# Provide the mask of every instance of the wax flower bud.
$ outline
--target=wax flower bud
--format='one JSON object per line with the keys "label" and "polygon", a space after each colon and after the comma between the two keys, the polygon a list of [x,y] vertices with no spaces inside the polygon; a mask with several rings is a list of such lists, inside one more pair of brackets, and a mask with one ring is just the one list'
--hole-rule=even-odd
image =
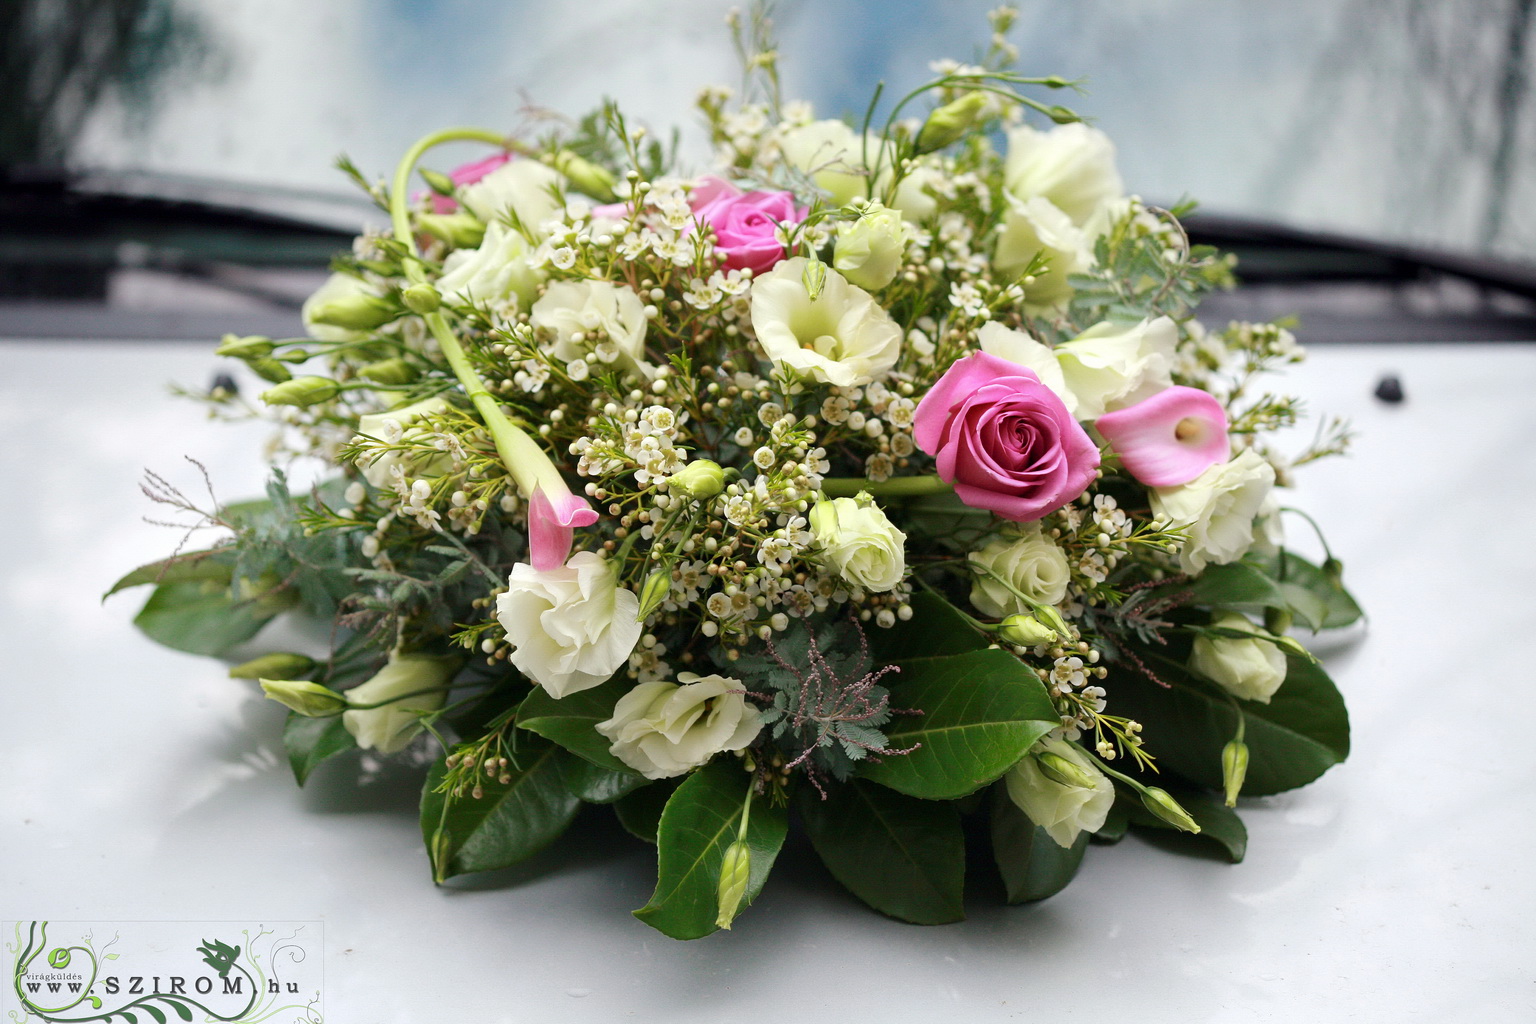
{"label": "wax flower bud", "polygon": [[307,674],[316,667],[316,662],[310,657],[296,653],[277,652],[264,655],[230,668],[228,673],[230,678],[245,679],[277,679],[286,680]]}
{"label": "wax flower bud", "polygon": [[921,155],[942,149],[964,137],[983,115],[988,105],[988,95],[979,91],[971,91],[933,111],[920,129],[915,144],[916,152]]}
{"label": "wax flower bud", "polygon": [[724,488],[724,471],[717,463],[706,459],[697,459],[687,464],[682,470],[668,478],[668,485],[670,490],[697,501],[705,501],[718,495]]}
{"label": "wax flower bud", "polygon": [[441,296],[435,288],[428,284],[422,283],[405,288],[401,294],[402,301],[413,312],[424,315],[436,311],[441,305]]}
{"label": "wax flower bud", "polygon": [[260,683],[265,695],[300,715],[307,717],[331,717],[342,713],[348,705],[344,696],[317,683],[295,680],[279,680],[262,678]]}
{"label": "wax flower bud", "polygon": [[302,408],[328,401],[340,393],[341,387],[335,380],[317,376],[304,376],[285,381],[262,393],[260,397],[267,405],[290,405]]}
{"label": "wax flower bud", "polygon": [[1008,643],[1023,647],[1031,647],[1054,642],[1058,637],[1057,631],[1046,626],[1036,616],[1025,614],[1014,614],[1003,619],[997,630],[998,638]]}
{"label": "wax flower bud", "polygon": [[1202,829],[1189,813],[1166,791],[1157,787],[1146,787],[1140,795],[1144,807],[1158,818],[1180,830],[1192,833],[1199,833]]}

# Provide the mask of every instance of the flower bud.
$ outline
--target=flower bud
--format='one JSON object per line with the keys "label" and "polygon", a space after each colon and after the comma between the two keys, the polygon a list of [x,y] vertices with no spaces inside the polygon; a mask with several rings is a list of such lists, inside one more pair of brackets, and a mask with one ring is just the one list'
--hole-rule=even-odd
{"label": "flower bud", "polygon": [[363,365],[358,371],[359,376],[377,383],[389,385],[399,385],[409,383],[417,378],[418,372],[415,367],[402,358],[392,358]]}
{"label": "flower bud", "polygon": [[815,302],[819,297],[824,286],[826,277],[826,266],[818,259],[809,259],[802,270],[802,283],[811,301]]}
{"label": "flower bud", "polygon": [[1030,647],[1054,642],[1059,634],[1039,621],[1035,616],[1024,614],[1013,614],[1002,620],[997,630],[997,636],[1005,642],[1023,647]]}
{"label": "flower bud", "polygon": [[292,379],[292,373],[282,362],[271,358],[253,358],[246,361],[246,365],[255,373],[262,378],[273,383],[282,383]]}
{"label": "flower bud", "polygon": [[428,186],[433,191],[441,195],[450,197],[454,194],[456,186],[450,177],[437,171],[425,168],[419,168],[418,172],[423,180]]}
{"label": "flower bud", "polygon": [[329,717],[342,713],[347,705],[346,698],[335,691],[316,683],[306,681],[263,679],[260,683],[265,695],[304,717]]}
{"label": "flower bud", "polygon": [[322,303],[309,312],[308,319],[313,323],[353,330],[370,330],[395,320],[399,315],[399,308],[381,297],[361,292],[354,292]]}
{"label": "flower bud", "polygon": [[872,201],[862,207],[857,221],[838,223],[833,265],[848,281],[865,290],[876,290],[890,283],[901,268],[911,231],[899,212]]}
{"label": "flower bud", "polygon": [[1266,631],[1277,636],[1283,634],[1290,628],[1292,621],[1292,614],[1289,609],[1276,607],[1269,607],[1264,609],[1264,625]]}
{"label": "flower bud", "polygon": [[264,336],[248,336],[240,337],[230,333],[224,335],[219,346],[215,351],[215,355],[241,359],[263,358],[270,355],[275,347],[271,339]]}
{"label": "flower bud", "polygon": [[1146,787],[1141,794],[1141,799],[1145,808],[1160,819],[1180,830],[1198,834],[1202,828],[1177,801],[1163,789],[1156,787]]}
{"label": "flower bud", "polygon": [[729,930],[745,895],[750,875],[750,851],[746,844],[738,840],[728,847],[723,858],[717,891],[719,910],[716,923],[718,927]]}
{"label": "flower bud", "polygon": [[1342,587],[1342,577],[1344,568],[1342,562],[1336,558],[1330,556],[1322,563],[1321,570],[1325,578],[1336,587]]}
{"label": "flower bud", "polygon": [[916,153],[921,154],[930,153],[943,148],[961,139],[980,119],[988,104],[988,95],[979,91],[970,91],[955,100],[940,107],[931,113],[919,132],[915,143]]}
{"label": "flower bud", "polygon": [[441,307],[441,294],[430,284],[421,283],[405,288],[401,294],[401,298],[405,305],[413,312],[423,315],[434,312]]}
{"label": "flower bud", "polygon": [[1047,627],[1053,630],[1061,636],[1069,636],[1071,632],[1070,628],[1055,606],[1044,604],[1035,606],[1035,616]]}
{"label": "flower bud", "polygon": [[336,396],[342,390],[337,382],[328,378],[316,376],[302,376],[280,383],[264,392],[260,396],[267,405],[287,405],[306,407],[328,401]]}
{"label": "flower bud", "polygon": [[245,679],[292,679],[306,674],[314,670],[316,663],[311,657],[295,653],[278,652],[267,654],[228,669],[230,678]]}
{"label": "flower bud", "polygon": [[1081,117],[1066,107],[1057,105],[1049,108],[1046,112],[1053,122],[1057,124],[1067,124],[1081,122]]}
{"label": "flower bud", "polygon": [[716,496],[723,490],[725,482],[724,471],[717,463],[706,459],[697,459],[687,464],[682,470],[668,478],[669,489],[697,501],[705,501]]}
{"label": "flower bud", "polygon": [[472,214],[465,211],[460,211],[452,214],[442,215],[424,214],[417,216],[416,225],[419,230],[438,239],[455,248],[471,249],[480,246],[485,234],[486,225]]}
{"label": "flower bud", "polygon": [[1080,766],[1068,758],[1050,751],[1042,751],[1034,755],[1041,774],[1052,781],[1064,786],[1086,790],[1093,789],[1097,780]]}
{"label": "flower bud", "polygon": [[312,355],[311,351],[301,348],[293,348],[282,354],[274,356],[274,359],[291,364],[300,364],[310,359]]}
{"label": "flower bud", "polygon": [[644,582],[639,596],[640,600],[638,618],[643,621],[661,606],[670,591],[671,585],[670,569],[664,566],[653,571]]}
{"label": "flower bud", "polygon": [[583,158],[568,150],[561,150],[554,155],[553,166],[568,178],[582,193],[605,202],[612,202],[617,198],[614,189],[616,182],[614,175],[606,169]]}
{"label": "flower bud", "polygon": [[1225,796],[1225,802],[1228,807],[1233,807],[1244,783],[1249,762],[1249,750],[1245,743],[1234,740],[1225,745],[1221,755]]}

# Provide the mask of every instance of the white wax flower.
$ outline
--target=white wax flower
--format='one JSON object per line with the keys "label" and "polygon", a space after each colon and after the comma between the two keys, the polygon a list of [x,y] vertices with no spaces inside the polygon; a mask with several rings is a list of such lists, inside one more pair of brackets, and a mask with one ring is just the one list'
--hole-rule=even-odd
{"label": "white wax flower", "polygon": [[901,267],[907,245],[912,236],[912,230],[896,211],[877,203],[869,203],[854,222],[838,222],[833,265],[849,282],[864,289],[875,290],[889,284]]}
{"label": "white wax flower", "polygon": [[526,309],[544,276],[542,271],[531,266],[528,261],[529,244],[522,234],[498,221],[492,221],[487,226],[481,244],[476,249],[454,249],[444,260],[444,273],[436,284],[445,299],[462,303],[480,303],[498,301],[515,294],[521,308]]}
{"label": "white wax flower", "polygon": [[[1061,548],[1042,532],[1038,524],[1031,523],[1018,535],[997,537],[979,550],[968,554],[968,560],[987,569],[1004,579],[1015,590],[1042,604],[1056,605],[1064,598],[1070,577],[1068,560]],[[998,618],[1031,612],[1031,607],[1019,600],[1003,583],[986,574],[978,574],[973,582],[970,597],[971,603],[984,614]]]}
{"label": "white wax flower", "polygon": [[526,159],[513,159],[474,183],[460,188],[459,196],[466,207],[488,225],[495,221],[511,221],[514,217],[527,235],[537,242],[545,238],[542,223],[564,210],[564,203],[559,194],[566,179],[555,170],[536,160]]}
{"label": "white wax flower", "polygon": [[1025,201],[1038,197],[1047,199],[1079,226],[1085,225],[1106,204],[1121,197],[1125,188],[1116,169],[1113,144],[1104,132],[1081,123],[1056,126],[1043,132],[1028,126],[1020,126],[1009,131],[1004,176],[1005,188],[1012,196]]}
{"label": "white wax flower", "polygon": [[836,270],[826,269],[819,295],[813,301],[803,279],[808,259],[797,257],[780,262],[773,270],[753,280],[751,291],[751,320],[758,341],[771,360],[816,380],[845,387],[866,385],[886,374],[900,357],[902,330],[867,292],[850,283]]}
{"label": "white wax flower", "polygon": [[[1053,840],[1064,848],[1071,847],[1081,832],[1095,832],[1103,826],[1114,800],[1114,788],[1108,777],[1084,754],[1071,744],[1061,739],[1044,738],[1005,777],[1006,790],[1013,803],[1035,824],[1044,828]],[[1072,762],[1092,784],[1086,787],[1067,785],[1046,776],[1039,768],[1036,754],[1052,754]]]}
{"label": "white wax flower", "polygon": [[641,634],[638,597],[619,586],[610,562],[594,552],[582,551],[574,554],[559,568],[541,571],[524,562],[514,566],[508,580],[508,590],[497,598],[497,617],[514,649],[510,659],[516,668],[555,698],[602,684],[627,660]]}
{"label": "white wax flower", "polygon": [[384,755],[404,749],[421,730],[418,712],[437,710],[444,705],[447,686],[454,673],[459,659],[419,654],[393,654],[387,664],[374,677],[344,693],[350,705],[378,704],[390,700],[380,707],[348,710],[343,713],[343,725],[362,749],[376,749]]}
{"label": "white wax flower", "polygon": [[550,351],[562,363],[571,363],[595,351],[604,362],[612,362],[647,377],[651,369],[645,360],[644,346],[647,326],[643,303],[633,290],[623,285],[601,280],[553,281],[531,309],[531,323],[535,328],[547,331],[553,336]]}
{"label": "white wax flower", "polygon": [[611,718],[594,726],[597,732],[611,740],[610,753],[651,780],[674,777],[706,762],[718,752],[743,749],[755,739],[762,726],[758,710],[744,700],[743,684],[738,680],[713,674],[705,676],[687,672],[678,674],[679,685],[664,681],[640,683],[616,703]]}
{"label": "white wax flower", "polygon": [[[359,417],[358,434],[393,444],[401,438],[419,437],[422,432],[418,429],[404,429],[421,418],[438,414],[449,408],[449,403],[441,397],[433,397],[412,404],[378,413],[366,414]],[[373,458],[363,456],[358,463],[366,480],[377,490],[391,486],[391,470],[397,465],[409,471],[413,468],[424,475],[435,475],[435,471],[444,470],[451,461],[445,453],[428,456],[424,461],[414,460],[410,452],[386,451]]]}
{"label": "white wax flower", "polygon": [[1151,493],[1152,512],[1171,524],[1187,527],[1186,540],[1179,552],[1180,566],[1186,573],[1197,574],[1210,564],[1224,564],[1238,560],[1253,544],[1255,520],[1272,488],[1275,478],[1272,466],[1250,448],[1229,461],[1212,466],[1190,483],[1181,486],[1153,489]]}
{"label": "white wax flower", "polygon": [[[1240,698],[1267,704],[1284,681],[1287,673],[1286,657],[1277,645],[1267,640],[1257,638],[1211,637],[1200,635],[1194,641],[1189,659],[1189,666]],[[1240,613],[1226,612],[1216,616],[1210,625],[1269,636]]]}
{"label": "white wax flower", "polygon": [[1080,419],[1094,419],[1106,412],[1134,404],[1172,385],[1171,370],[1178,338],[1177,327],[1169,317],[1162,316],[1128,327],[1101,322],[1052,350],[1062,370],[1066,385],[1076,399],[1075,416]]}
{"label": "white wax flower", "polygon": [[822,552],[844,579],[868,591],[877,592],[889,591],[901,581],[905,571],[904,549],[905,533],[893,525],[880,508],[862,493],[858,498],[841,497],[817,502],[807,517],[813,534]]}
{"label": "white wax flower", "polygon": [[995,269],[1004,276],[1022,275],[1036,255],[1043,252],[1048,260],[1047,269],[1033,275],[1034,280],[1023,285],[1027,306],[1033,309],[1062,307],[1070,298],[1073,290],[1068,281],[1069,275],[1085,272],[1094,265],[1093,238],[1046,198],[1038,196],[1024,201],[1005,194],[1007,206],[993,259]]}

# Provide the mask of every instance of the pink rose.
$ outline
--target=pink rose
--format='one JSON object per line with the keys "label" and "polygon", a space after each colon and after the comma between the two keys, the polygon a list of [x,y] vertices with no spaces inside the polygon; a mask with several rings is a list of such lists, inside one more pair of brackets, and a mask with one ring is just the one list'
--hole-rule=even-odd
{"label": "pink rose", "polygon": [[755,191],[744,193],[728,182],[715,177],[704,177],[690,194],[689,201],[696,221],[713,229],[716,239],[716,247],[725,254],[725,269],[751,269],[755,274],[767,271],[787,256],[783,246],[775,234],[782,223],[794,224],[804,220],[808,210],[796,207],[792,193]]}
{"label": "pink rose", "polygon": [[[477,182],[512,159],[509,153],[497,153],[481,160],[461,165],[450,172],[448,177],[454,184],[463,187]],[[450,214],[456,211],[459,205],[453,198],[434,193],[431,194],[433,213],[443,215]]]}
{"label": "pink rose", "polygon": [[1037,520],[1077,498],[1093,480],[1100,461],[1097,447],[1059,398],[1032,370],[984,352],[976,352],[955,362],[920,402],[915,413],[914,438],[919,448],[935,457],[939,476],[952,484],[958,497],[968,506],[987,509],[1011,521],[1024,522]]}

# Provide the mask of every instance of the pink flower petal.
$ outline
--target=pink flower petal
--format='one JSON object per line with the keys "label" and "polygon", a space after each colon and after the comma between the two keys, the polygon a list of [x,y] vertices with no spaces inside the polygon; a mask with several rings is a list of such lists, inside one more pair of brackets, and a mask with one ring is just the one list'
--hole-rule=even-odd
{"label": "pink flower petal", "polygon": [[1180,486],[1193,480],[1210,467],[1230,458],[1225,409],[1211,394],[1197,388],[1174,385],[1128,408],[1102,415],[1094,424],[1102,436],[1108,441],[1129,473],[1142,483],[1154,487]]}
{"label": "pink flower petal", "polygon": [[585,499],[568,491],[551,495],[543,488],[538,488],[530,499],[529,523],[530,560],[535,570],[550,571],[564,565],[571,549],[574,528],[592,526],[599,517]]}

